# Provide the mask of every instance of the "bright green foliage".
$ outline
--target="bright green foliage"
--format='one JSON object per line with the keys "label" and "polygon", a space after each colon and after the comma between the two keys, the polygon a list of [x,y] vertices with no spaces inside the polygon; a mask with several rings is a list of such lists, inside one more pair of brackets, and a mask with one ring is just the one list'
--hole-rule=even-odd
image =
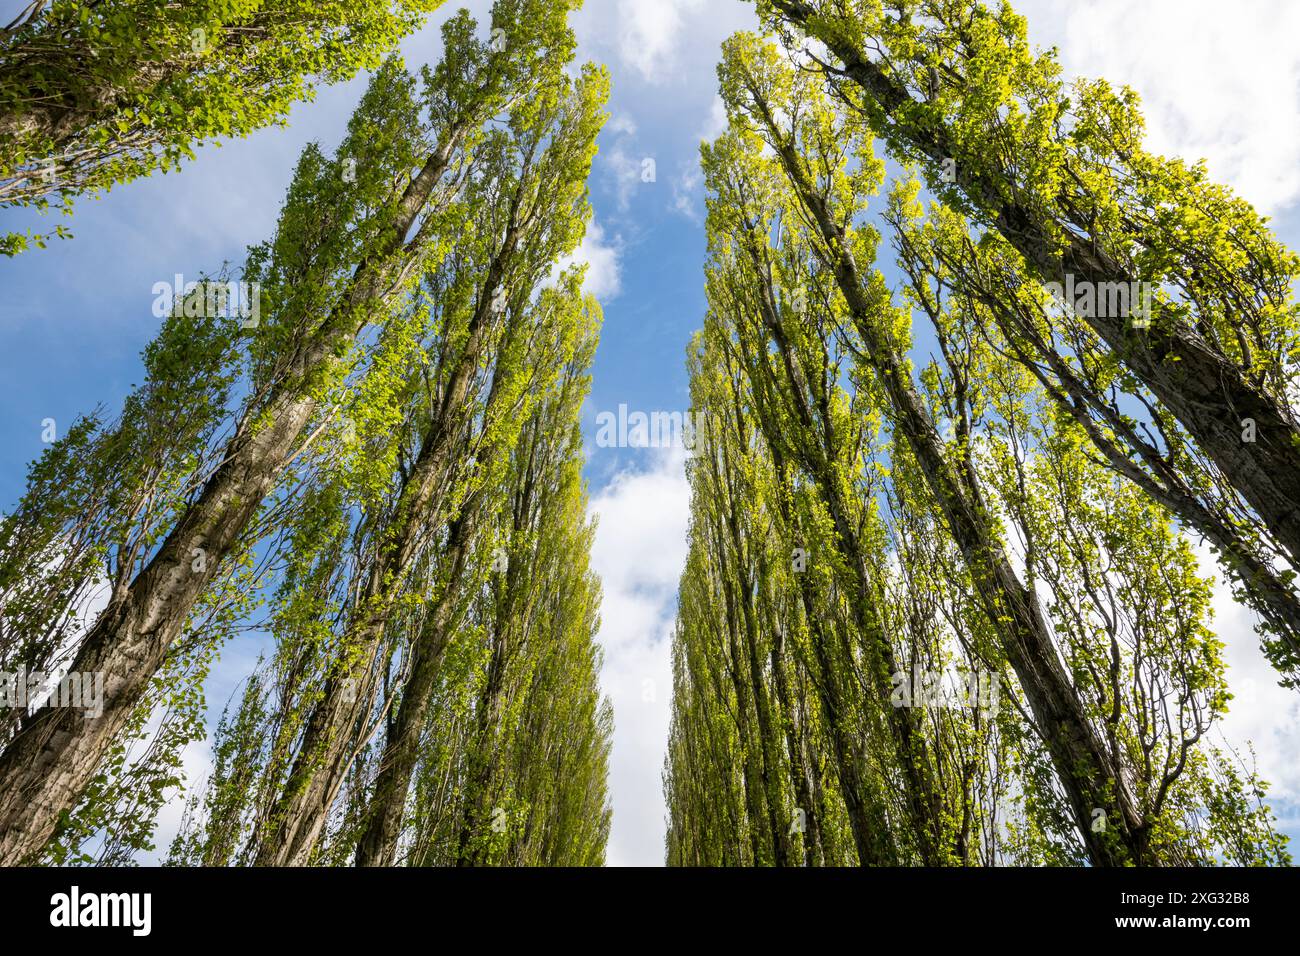
{"label": "bright green foliage", "polygon": [[[1025,20],[1009,5],[963,0],[850,1],[762,0],[759,12],[781,30],[786,49],[810,46],[812,73],[880,137],[894,159],[918,168],[941,205],[923,231],[916,227],[920,207],[897,221],[909,278],[952,286],[986,317],[979,334],[1003,340],[1084,428],[1104,459],[1214,546],[1239,595],[1260,614],[1266,649],[1288,685],[1295,682],[1300,652],[1300,600],[1292,569],[1300,555],[1300,427],[1295,408],[1300,339],[1300,306],[1293,296],[1300,258],[1277,241],[1264,217],[1226,188],[1209,181],[1205,167],[1148,153],[1136,94],[1096,79],[1065,84],[1055,51],[1037,52],[1028,43]],[[1042,284],[1087,288],[1081,305],[1056,303]],[[1150,295],[1150,309],[1116,305],[1121,290],[1134,301]]]}
{"label": "bright green foliage", "polygon": [[355,705],[341,698],[345,687],[360,686],[367,705],[378,687],[375,653],[406,602],[418,601],[429,585],[415,574],[431,544],[440,549],[428,572],[434,574],[438,596],[420,626],[410,657],[411,678],[421,689],[404,697],[396,712],[398,753],[384,764],[390,775],[376,781],[382,810],[374,823],[386,833],[374,836],[387,855],[393,851],[394,827],[415,761],[413,741],[428,705],[425,688],[432,685],[454,621],[459,618],[459,579],[471,563],[486,498],[526,417],[559,367],[536,351],[538,330],[553,326],[559,332],[576,313],[571,290],[534,292],[580,241],[588,210],[583,183],[592,158],[607,84],[602,73],[587,69],[575,83],[556,62],[530,102],[517,104],[506,127],[489,133],[477,151],[477,169],[464,188],[460,242],[423,283],[422,300],[428,307],[436,339],[425,381],[427,411],[415,405],[409,456],[401,464],[391,495],[367,533],[373,535],[373,556],[359,565],[353,589],[357,606],[343,623],[337,660],[309,714],[298,753],[259,852],[271,860],[305,855],[321,822],[311,818],[340,786]]}
{"label": "bright green foliage", "polygon": [[919,200],[917,182],[900,181],[892,192],[885,216],[906,280],[909,299],[928,312],[959,301],[970,341],[1015,358],[1055,401],[1061,413],[1073,418],[1109,468],[1133,482],[1191,530],[1204,534],[1219,554],[1238,597],[1259,613],[1266,652],[1284,675],[1295,671],[1300,640],[1300,598],[1286,574],[1275,569],[1279,546],[1196,449],[1178,423],[1156,399],[1129,376],[1088,327],[1073,314],[1052,303],[1037,284],[1026,280],[1005,243],[988,234],[979,242],[958,212],[936,203],[926,216]]}
{"label": "bright green foliage", "polygon": [[[212,440],[221,427],[237,372],[238,324],[185,317],[183,309],[168,318],[161,333],[143,353],[147,381],[129,396],[118,421],[105,424],[97,413],[75,422],[31,468],[26,495],[0,525],[0,579],[5,613],[0,636],[0,669],[51,672],[68,667],[88,623],[127,583],[193,493],[193,476],[213,466]],[[155,815],[169,789],[175,785],[182,747],[203,735],[201,686],[215,650],[229,635],[238,616],[251,610],[257,577],[246,554],[237,555],[193,614],[192,635],[156,678],[88,794],[64,820],[48,853],[51,861],[120,863],[148,845]],[[2,737],[7,744],[24,714],[8,709]],[[161,723],[145,729],[152,717]]]}
{"label": "bright green foliage", "polygon": [[595,347],[594,326],[577,315],[579,323],[557,323],[556,331],[577,346],[556,385],[536,406],[512,452],[501,489],[492,496],[500,503],[481,547],[490,560],[475,594],[457,653],[470,656],[479,666],[446,689],[461,694],[460,720],[448,722],[444,713],[425,730],[433,745],[423,753],[413,792],[411,863],[415,865],[597,865],[603,862],[609,823],[605,779],[613,715],[596,688],[601,655],[593,640],[599,624],[599,583],[588,567],[593,525],[588,521],[581,472],[579,413],[588,388],[586,371]]}
{"label": "bright green foliage", "polygon": [[5,612],[0,634],[0,666],[50,670],[84,620],[104,598],[103,591],[121,588],[189,495],[193,472],[210,466],[205,447],[222,420],[233,382],[238,328],[235,323],[218,323],[178,315],[168,317],[160,334],[143,352],[146,382],[129,396],[119,420],[106,423],[99,412],[75,421],[60,438],[58,422],[52,422],[56,440],[30,468],[27,493],[0,526],[0,593]]}
{"label": "bright green foliage", "polygon": [[436,258],[427,258],[409,301],[365,351],[364,376],[339,380],[327,395],[340,414],[323,424],[281,587],[271,616],[278,652],[229,725],[225,744],[241,758],[213,780],[174,856],[179,861],[364,863],[601,863],[609,824],[604,782],[611,719],[596,690],[598,589],[585,564],[592,533],[585,520],[577,422],[595,342],[598,306],[581,295],[581,270],[556,273],[557,264],[577,247],[590,214],[585,188],[608,81],[593,67],[572,78],[563,68],[571,47],[560,43],[527,100],[516,100],[501,123],[477,138],[472,162],[446,215],[458,239]]}
{"label": "bright green foliage", "polygon": [[[164,0],[107,0],[95,3],[55,0],[43,10],[9,32],[0,32],[0,205],[54,206],[67,213],[76,195],[99,192],[154,172],[175,170],[206,140],[245,135],[286,118],[293,103],[311,97],[317,84],[347,80],[363,69],[371,69],[442,0],[200,0],[181,4]],[[13,255],[37,237],[12,234],[0,240],[0,251]]]}
{"label": "bright green foliage", "polygon": [[[453,619],[427,699],[402,860],[413,865],[471,864],[594,865],[602,862],[609,821],[605,784],[612,716],[597,690],[599,585],[587,567],[592,528],[585,515],[578,419],[596,339],[597,304],[580,299],[578,273],[568,273],[558,289],[543,289],[536,309],[503,341],[496,361],[526,374],[508,389],[495,372],[483,384],[485,405],[472,419],[461,465],[461,504],[445,503],[434,534],[411,571],[407,590],[367,668],[381,675],[374,685],[358,684],[357,693],[367,695],[368,731],[353,730],[360,752],[348,766],[336,813],[312,860],[323,864],[350,864],[373,797],[373,778],[387,741],[368,742],[382,715],[402,710],[420,643],[448,604]],[[280,649],[270,668],[254,676],[235,715],[224,722],[216,744],[220,762],[172,852],[172,862],[216,864],[252,862],[273,809],[304,721],[327,693],[327,670],[349,647],[329,626],[342,609],[326,590],[366,576],[369,520],[364,518],[349,532],[336,501],[322,494],[319,508],[303,514],[291,552],[296,570],[287,580],[276,621]],[[461,527],[479,525],[472,549],[458,549]],[[519,416],[498,446],[491,433],[512,416]]]}
{"label": "bright green foliage", "polygon": [[[911,370],[911,309],[897,307],[882,275],[867,271],[878,241],[864,214],[885,173],[856,112],[843,110],[763,42],[743,35],[726,43],[720,75],[731,128],[702,152],[709,202],[708,320],[690,355],[693,401],[709,422],[693,460],[691,544],[674,647],[674,715],[666,774],[669,864],[777,863],[1072,864],[1103,859],[1149,865],[1287,862],[1255,775],[1209,741],[1228,703],[1220,645],[1210,628],[1209,587],[1168,514],[1136,485],[1095,461],[1084,430],[1055,404],[1026,369],[983,340],[965,296],[914,285],[905,300],[929,319],[936,350],[918,374]],[[1084,780],[1091,793],[1117,801],[1132,824],[1071,808],[1059,756],[1033,719],[1023,676],[1042,672],[1006,663],[1012,618],[993,613],[984,563],[952,500],[977,495],[984,549],[1014,556],[1007,570],[1033,598],[1082,720],[1103,744],[1121,778]],[[995,679],[999,694],[950,697],[946,705],[916,699],[917,679],[955,671]],[[762,626],[745,630],[748,605],[765,615]],[[916,190],[904,182],[892,203],[905,204]],[[862,273],[846,272],[840,240]],[[839,230],[833,243],[821,216]]]}
{"label": "bright green foliage", "polygon": [[[295,843],[293,861],[351,862],[362,832],[394,807],[398,824],[431,759],[421,729],[442,727],[452,695],[493,719],[454,746],[460,762],[477,739],[476,803],[503,801],[520,825],[508,845],[482,836],[478,811],[462,799],[438,852],[474,862],[600,863],[610,822],[604,785],[612,718],[596,692],[598,591],[585,562],[590,542],[575,426],[599,323],[599,305],[581,296],[582,270],[557,268],[580,244],[590,214],[585,186],[609,84],[598,68],[569,72],[575,43],[565,19],[573,5],[541,0],[497,0],[486,39],[464,11],[444,25],[444,61],[414,77],[392,58],[380,65],[333,156],[312,144],[301,157],[273,239],[251,250],[243,279],[261,291],[260,323],[249,330],[179,309],[145,357],[150,375],[114,428],[82,421],[33,468],[30,496],[5,522],[0,556],[6,604],[23,629],[5,632],[1,660],[30,667],[77,659],[92,643],[101,660],[138,640],[121,608],[163,606],[172,617],[149,632],[150,662],[131,658],[129,712],[101,737],[98,772],[55,795],[66,807],[58,821],[34,820],[16,855],[39,843],[48,860],[124,862],[147,846],[157,810],[179,784],[179,748],[202,731],[202,683],[222,642],[239,631],[270,632],[277,644],[218,733],[216,771],[172,853],[175,862],[224,864],[254,861],[288,819],[309,837]],[[530,598],[498,608],[489,600],[497,542],[519,553],[510,575]],[[483,698],[482,665],[505,642],[498,693]],[[386,853],[424,827],[413,812],[403,832],[375,844]],[[515,529],[508,504],[517,496],[532,502],[529,522]],[[327,802],[308,810],[292,801],[319,784]],[[20,777],[28,764],[11,745],[4,771]],[[383,762],[393,777],[373,777],[377,759],[395,747],[402,759]],[[86,605],[97,592],[108,596],[107,611]],[[25,740],[15,719],[4,740]],[[521,461],[520,447],[547,451]],[[490,766],[498,748],[510,763]]]}
{"label": "bright green foliage", "polygon": [[879,72],[851,71],[855,83],[841,77],[835,85],[899,159],[915,162],[925,170],[927,184],[943,200],[988,225],[1000,209],[1019,207],[1060,253],[1078,236],[1131,266],[1134,275],[1163,287],[1168,320],[1193,324],[1211,347],[1249,372],[1250,381],[1283,403],[1300,359],[1300,305],[1293,301],[1292,281],[1300,274],[1300,258],[1280,245],[1251,205],[1206,178],[1205,168],[1152,155],[1143,149],[1144,124],[1132,89],[1115,90],[1103,80],[1081,80],[1067,89],[1054,51],[1038,53],[1028,44],[1026,21],[1007,3],[989,7],[974,0],[851,0],[834,4],[768,0],[760,5],[774,18],[805,25],[810,35],[837,41],[836,48],[878,62]]}

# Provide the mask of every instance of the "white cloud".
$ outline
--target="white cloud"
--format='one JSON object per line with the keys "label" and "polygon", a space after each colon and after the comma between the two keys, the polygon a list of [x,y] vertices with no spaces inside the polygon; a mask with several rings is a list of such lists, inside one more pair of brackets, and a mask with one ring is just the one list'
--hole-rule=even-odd
{"label": "white cloud", "polygon": [[701,224],[703,220],[701,213],[703,197],[702,193],[703,177],[698,165],[689,165],[672,181],[672,190],[673,196],[672,209],[696,224]]}
{"label": "white cloud", "polygon": [[1234,696],[1229,713],[1221,725],[1223,736],[1245,761],[1249,759],[1248,742],[1254,747],[1259,774],[1270,783],[1269,798],[1290,803],[1300,800],[1300,696],[1278,685],[1276,671],[1263,654],[1258,636],[1254,632],[1255,614],[1233,600],[1230,589],[1218,571],[1215,560],[1206,544],[1196,548],[1201,574],[1214,576],[1214,630],[1225,645],[1224,655],[1228,670],[1229,687]]}
{"label": "white cloud", "polygon": [[1300,74],[1300,5],[1290,0],[1255,0],[1235,5],[1229,17],[1218,0],[1094,0],[1084,3],[1073,0],[1021,0],[1015,7],[1028,18],[1030,37],[1037,45],[1057,45],[1066,76],[1103,77],[1116,85],[1130,85],[1140,94],[1148,128],[1148,147],[1158,153],[1194,161],[1206,157],[1213,180],[1226,181],[1264,213],[1271,213],[1300,199]]}
{"label": "white cloud", "polygon": [[585,291],[595,296],[603,302],[607,302],[620,295],[622,271],[621,264],[622,244],[620,240],[606,241],[604,229],[593,219],[588,225],[583,241],[574,253],[562,259],[556,266],[556,272],[573,265],[584,263],[587,267],[583,287]]}
{"label": "white cloud", "polygon": [[160,809],[156,819],[152,837],[155,847],[152,853],[141,855],[140,862],[144,865],[160,865],[166,860],[173,841],[180,832],[190,796],[202,793],[215,769],[211,740],[207,737],[185,744],[181,752],[181,769],[182,786],[169,792],[169,796]]}
{"label": "white cloud", "polygon": [[637,130],[637,125],[633,119],[626,114],[616,113],[611,118],[605,126],[605,130],[614,133],[632,136],[636,134]]}
{"label": "white cloud", "polygon": [[632,197],[642,182],[644,158],[633,156],[628,150],[625,140],[620,140],[607,150],[602,150],[599,156],[603,164],[606,178],[615,197],[618,210],[626,212],[630,205]]}
{"label": "white cloud", "polygon": [[689,488],[684,471],[685,452],[676,448],[653,453],[648,470],[620,471],[591,502],[591,512],[600,519],[592,550],[592,563],[604,586],[599,639],[606,653],[600,683],[614,706],[615,728],[610,773],[614,817],[607,858],[610,865],[662,865],[664,857],[665,812],[661,776],[671,713],[671,631],[675,613],[677,584],[686,559]]}
{"label": "white cloud", "polygon": [[[635,199],[646,193],[659,207],[680,208],[670,181],[670,171],[698,163],[698,139],[715,137],[726,119],[717,91],[716,66],[722,41],[735,30],[757,28],[754,6],[746,0],[621,0],[617,2],[588,2],[573,20],[581,55],[609,65],[612,77],[611,117],[603,131],[597,163],[598,197],[614,208],[605,210],[607,219],[631,211]],[[656,182],[664,188],[665,198],[654,194]]]}
{"label": "white cloud", "polygon": [[646,81],[656,83],[666,81],[670,68],[676,63],[679,54],[684,23],[683,14],[701,9],[704,0],[619,0],[618,17],[620,26],[618,35],[619,51],[624,61],[638,71]]}
{"label": "white cloud", "polygon": [[709,115],[700,132],[700,139],[707,142],[712,142],[725,131],[728,121],[725,104],[720,95],[715,94],[714,98],[711,104]]}

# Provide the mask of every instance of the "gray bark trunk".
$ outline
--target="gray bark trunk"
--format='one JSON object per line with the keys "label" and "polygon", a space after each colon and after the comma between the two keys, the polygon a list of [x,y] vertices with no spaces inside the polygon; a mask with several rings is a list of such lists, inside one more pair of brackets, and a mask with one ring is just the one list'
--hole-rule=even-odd
{"label": "gray bark trunk", "polygon": [[506,247],[492,263],[463,350],[394,513],[381,536],[384,543],[370,568],[359,604],[365,615],[349,629],[346,646],[355,649],[349,669],[328,681],[324,696],[311,714],[296,762],[272,817],[271,830],[262,837],[256,859],[258,866],[305,865],[316,845],[354,753],[363,742],[353,738],[365,694],[350,702],[345,690],[363,685],[389,619],[389,596],[396,594],[405,580],[428,522],[437,510],[443,478],[449,471],[462,408],[468,399],[472,375],[486,341],[494,293],[501,279],[504,262],[518,236],[512,227],[507,236]]}
{"label": "gray bark trunk", "polygon": [[[256,420],[264,427],[243,427],[229,442],[221,464],[121,600],[105,609],[84,639],[71,670],[104,674],[104,708],[101,718],[88,720],[71,708],[38,710],[0,756],[0,865],[16,865],[39,854],[55,830],[60,815],[73,807],[98,769],[116,734],[124,727],[206,588],[216,579],[226,559],[243,543],[245,532],[291,457],[304,428],[318,410],[309,385],[333,360],[338,345],[355,336],[368,312],[364,307],[391,284],[391,272],[382,266],[385,255],[359,265],[342,304],[278,380]],[[455,142],[449,141],[429,157],[424,168],[405,190],[388,243],[388,256],[397,251],[449,164]],[[193,571],[194,549],[203,549],[203,571]]]}
{"label": "gray bark trunk", "polygon": [[451,632],[458,595],[457,583],[467,561],[474,532],[473,515],[456,522],[447,559],[452,564],[448,584],[434,608],[414,647],[411,675],[404,688],[396,720],[385,746],[368,811],[368,823],[357,847],[356,866],[394,866],[410,781],[419,756],[419,745],[444,651]]}

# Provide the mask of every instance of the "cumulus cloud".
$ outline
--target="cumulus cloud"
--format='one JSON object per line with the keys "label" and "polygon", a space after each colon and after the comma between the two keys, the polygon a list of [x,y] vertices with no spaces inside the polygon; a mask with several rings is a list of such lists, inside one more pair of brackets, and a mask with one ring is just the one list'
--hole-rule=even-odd
{"label": "cumulus cloud", "polygon": [[660,865],[664,858],[665,809],[660,780],[670,720],[671,684],[670,649],[678,580],[686,558],[689,488],[684,471],[685,451],[666,449],[652,453],[637,452],[638,460],[650,462],[648,467],[620,470],[592,500],[590,508],[599,523],[592,550],[592,562],[603,583],[600,641],[606,655],[600,683],[613,704],[616,726],[610,776],[614,815],[607,858],[610,865]]}

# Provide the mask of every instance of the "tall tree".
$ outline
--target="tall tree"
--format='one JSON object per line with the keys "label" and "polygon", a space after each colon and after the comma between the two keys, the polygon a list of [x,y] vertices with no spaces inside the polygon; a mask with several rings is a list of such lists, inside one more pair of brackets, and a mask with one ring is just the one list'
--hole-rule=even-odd
{"label": "tall tree", "polygon": [[[911,711],[912,752],[895,746],[877,766],[883,780],[900,779],[905,798],[882,817],[884,843],[898,862],[978,864],[1004,861],[1160,865],[1286,860],[1262,797],[1262,784],[1207,741],[1228,702],[1219,647],[1207,625],[1209,588],[1166,512],[1137,485],[1087,458],[1083,429],[1048,397],[1030,371],[978,338],[981,317],[960,294],[926,302],[912,285],[906,295],[930,320],[938,355],[914,377],[909,310],[896,308],[882,274],[865,272],[879,237],[861,219],[885,172],[857,110],[838,106],[772,45],[742,33],[725,44],[720,76],[730,129],[703,152],[710,197],[707,343],[691,377],[711,413],[754,428],[707,429],[700,470],[708,475],[738,456],[768,476],[742,497],[715,483],[694,481],[692,554],[682,586],[673,729],[665,784],[670,803],[669,862],[717,862],[731,835],[754,834],[764,817],[741,802],[726,817],[704,816],[685,777],[708,770],[710,738],[730,739],[727,724],[703,720],[708,697],[728,708],[726,632],[699,624],[734,615],[723,595],[711,596],[709,563],[733,570],[771,611],[767,631],[784,635],[782,612],[802,590],[810,625],[836,606],[799,581],[813,556],[797,547],[793,575],[768,576],[761,541],[811,533],[780,500],[806,487],[824,510],[825,546],[849,607],[869,601],[878,624],[858,613],[848,623],[865,650],[833,662],[853,674],[850,696],[880,698],[868,649],[886,633],[892,649],[892,709]],[[953,664],[983,680],[953,704],[932,696]],[[715,511],[750,526],[749,541],[699,533],[698,519]],[[822,800],[804,839],[822,841],[840,807]],[[878,748],[886,726],[868,711],[859,732]],[[914,203],[917,185],[905,180],[896,185],[890,208]],[[907,772],[910,754],[923,754],[924,791]],[[790,662],[822,682],[817,654]],[[790,765],[804,763],[803,748],[786,737]],[[779,695],[785,669],[774,655],[771,674]],[[795,619],[790,635],[825,639]],[[921,795],[930,816],[905,812]],[[712,676],[691,662],[721,660]],[[789,792],[813,792],[792,773]],[[1248,847],[1231,835],[1238,827],[1252,834]],[[879,862],[860,842],[859,862]]]}
{"label": "tall tree", "polygon": [[[1236,573],[1255,550],[1253,536],[1277,542],[1284,570],[1300,559],[1300,428],[1293,405],[1300,312],[1292,293],[1300,259],[1282,246],[1250,205],[1207,179],[1205,169],[1152,155],[1142,147],[1143,125],[1132,91],[1115,92],[1105,81],[1081,81],[1067,92],[1053,53],[1035,54],[1027,41],[1025,21],[1005,2],[995,10],[975,0],[858,0],[836,4],[807,0],[761,0],[760,11],[782,32],[790,50],[817,41],[805,51],[834,94],[864,118],[899,160],[920,163],[931,191],[1015,251],[1015,267],[1037,282],[1092,289],[1094,297],[1144,286],[1155,289],[1150,316],[1069,301],[1102,349],[1125,371],[1114,381],[1121,393],[1145,392],[1185,433],[1205,465],[1253,511],[1254,521],[1240,532],[1218,514],[1183,514],[1214,542],[1227,534],[1226,563]],[[1262,581],[1262,605],[1276,607],[1274,582]]]}
{"label": "tall tree", "polygon": [[[580,273],[573,269],[536,309],[519,313],[514,334],[502,340],[496,364],[513,383],[493,372],[482,391],[506,398],[484,405],[475,434],[466,435],[463,474],[478,474],[469,492],[433,523],[441,528],[394,607],[385,646],[372,649],[361,683],[352,690],[363,711],[338,728],[344,765],[319,822],[308,808],[306,849],[281,855],[288,862],[433,865],[503,863],[586,865],[602,862],[609,821],[605,782],[611,723],[596,686],[599,589],[585,562],[593,530],[585,515],[578,420],[596,340],[595,303],[579,296]],[[171,853],[175,863],[254,863],[279,834],[266,835],[268,801],[282,810],[289,783],[281,740],[315,718],[330,673],[347,655],[348,619],[325,643],[306,635],[333,628],[331,612],[295,587],[279,613],[282,642],[273,671],[252,681],[235,717],[223,723],[217,750],[241,756],[221,763]],[[317,551],[322,565],[342,566],[336,548]],[[343,577],[364,578],[365,572],[343,568]],[[295,741],[297,773],[305,743]],[[403,779],[397,771],[409,758],[412,769]],[[322,671],[305,681],[296,674]],[[381,741],[367,742],[382,727]]]}
{"label": "tall tree", "polygon": [[[247,0],[177,4],[160,0],[99,0],[93,3],[55,0],[0,31],[0,206],[54,204],[67,213],[76,195],[99,192],[150,173],[175,169],[207,139],[244,135],[285,119],[293,103],[312,96],[316,85],[349,79],[362,69],[371,69],[442,0],[302,2],[298,0]],[[12,233],[0,238],[0,251],[11,255],[24,249],[32,237]]]}
{"label": "tall tree", "polygon": [[[506,861],[530,844],[549,848],[545,854],[572,853],[578,863],[594,844],[576,828],[601,822],[596,809],[604,784],[596,788],[582,761],[599,758],[599,750],[583,754],[599,741],[583,739],[596,715],[575,720],[572,735],[564,730],[563,710],[592,706],[585,670],[596,623],[592,615],[599,588],[587,565],[593,526],[586,517],[581,470],[580,412],[589,387],[588,370],[596,344],[589,325],[555,321],[556,338],[575,348],[555,389],[538,404],[514,449],[494,525],[497,530],[494,574],[482,594],[481,617],[488,646],[486,667],[474,706],[472,735],[466,746],[464,804],[458,833],[451,842],[458,866],[481,865]],[[560,773],[544,783],[551,770],[540,756],[554,754],[556,772],[563,764],[575,767],[572,780]],[[568,805],[575,795],[588,804],[585,810]]]}
{"label": "tall tree", "polygon": [[203,596],[239,550],[251,546],[262,506],[294,460],[321,430],[308,425],[330,414],[324,398],[350,367],[359,332],[384,323],[430,262],[438,261],[454,231],[452,198],[466,179],[486,120],[525,100],[571,57],[573,41],[565,20],[570,7],[533,0],[497,0],[492,41],[476,40],[473,21],[464,12],[444,25],[445,57],[435,70],[425,72],[418,104],[414,81],[396,64],[380,70],[350,126],[348,138],[332,161],[310,146],[299,165],[274,242],[253,251],[245,274],[266,300],[257,334],[251,339],[249,394],[211,472],[194,474],[190,495],[138,555],[125,585],[79,639],[73,670],[105,675],[105,714],[96,721],[76,720],[67,711],[45,710],[28,719],[0,757],[1,862],[25,860],[46,842],[60,815],[81,793]]}
{"label": "tall tree", "polygon": [[[771,47],[742,36],[729,41],[720,72],[725,99],[739,115],[752,116],[759,134],[776,153],[799,208],[812,226],[807,241],[834,277],[862,345],[857,353],[885,396],[892,424],[909,444],[967,560],[988,618],[1001,624],[1002,651],[1028,697],[1067,792],[1075,821],[1087,836],[1094,809],[1103,808],[1116,826],[1100,839],[1089,835],[1091,856],[1099,864],[1117,864],[1131,858],[1132,831],[1139,823],[1131,809],[1129,769],[1115,760],[1086,718],[1079,697],[1059,662],[1037,601],[1013,570],[983,493],[968,471],[954,467],[909,374],[908,363],[880,276],[862,278],[854,251],[873,251],[851,227],[862,193],[879,170],[867,165],[850,180],[841,136],[852,142],[852,129],[837,128],[828,107],[812,90],[805,97],[790,69],[781,67]],[[760,275],[772,271],[753,238],[771,230],[767,215],[745,203],[743,193],[726,197],[739,212],[754,272]],[[759,287],[759,306],[772,330],[780,329],[775,290],[769,285]],[[787,126],[776,119],[778,113],[789,117]]]}
{"label": "tall tree", "polygon": [[[975,238],[961,214],[937,203],[924,218],[918,203],[900,194],[883,213],[916,306],[934,315],[950,297],[960,297],[964,309],[979,316],[969,326],[977,338],[991,348],[1016,357],[1060,407],[1080,425],[1099,454],[1114,472],[1132,481],[1191,530],[1204,535],[1218,554],[1238,597],[1258,613],[1265,651],[1289,685],[1294,685],[1300,661],[1300,599],[1283,550],[1211,464],[1207,466],[1178,424],[1150,393],[1126,380],[1114,357],[1078,317],[1049,300],[1016,263],[1016,253],[995,237]],[[1135,399],[1141,402],[1142,417],[1133,415]]]}
{"label": "tall tree", "polygon": [[[264,864],[301,862],[313,847],[346,768],[345,758],[355,745],[341,728],[351,723],[362,700],[348,700],[355,681],[367,688],[367,670],[389,622],[391,609],[431,529],[437,527],[454,464],[469,453],[485,456],[458,492],[447,555],[454,569],[473,549],[482,496],[490,485],[490,463],[516,440],[531,386],[545,386],[544,364],[530,370],[522,359],[529,331],[559,320],[564,303],[545,293],[534,303],[535,289],[580,242],[587,215],[585,184],[602,118],[604,75],[590,69],[574,84],[556,61],[538,96],[514,112],[508,129],[494,132],[483,144],[484,171],[466,188],[467,231],[447,264],[446,299],[435,304],[450,349],[440,358],[437,390],[419,450],[377,532],[376,550],[361,582],[356,612],[342,640],[348,654],[339,673],[332,676],[307,726],[301,752],[258,858]],[[396,717],[398,729],[382,786],[390,791],[381,853],[391,852],[423,714],[453,618],[449,617],[458,590],[453,576],[411,655],[412,692],[404,696]],[[474,395],[483,392],[482,406],[476,406]]]}

